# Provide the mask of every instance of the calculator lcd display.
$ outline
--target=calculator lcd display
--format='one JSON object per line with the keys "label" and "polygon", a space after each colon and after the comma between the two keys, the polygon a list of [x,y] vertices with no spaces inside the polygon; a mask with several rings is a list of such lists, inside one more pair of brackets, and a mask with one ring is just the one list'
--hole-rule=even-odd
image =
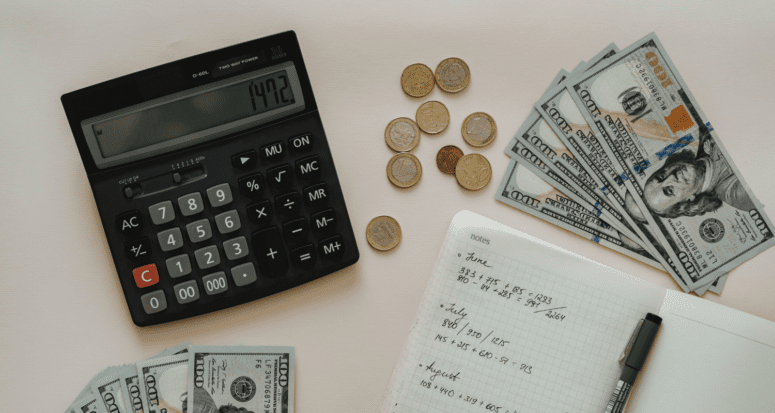
{"label": "calculator lcd display", "polygon": [[166,103],[94,123],[92,128],[103,157],[107,158],[172,140],[176,138],[277,109],[295,103],[295,97],[286,70],[282,70],[238,83],[209,90],[180,98]]}

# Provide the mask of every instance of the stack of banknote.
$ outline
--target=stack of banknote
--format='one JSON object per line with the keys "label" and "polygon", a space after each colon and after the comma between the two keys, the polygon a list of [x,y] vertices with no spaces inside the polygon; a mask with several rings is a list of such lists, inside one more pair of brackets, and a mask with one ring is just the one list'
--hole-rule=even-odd
{"label": "stack of banknote", "polygon": [[580,63],[572,72],[561,71],[535,105],[505,151],[512,159],[496,193],[496,199],[644,263],[668,272],[684,291],[703,295],[708,289],[719,294],[729,271],[774,244],[772,223],[740,173],[710,122],[703,112],[656,35],[652,33],[623,50],[611,44],[589,61]]}
{"label": "stack of banknote", "polygon": [[186,342],[134,364],[109,367],[94,376],[65,413],[181,413],[246,412],[293,413],[295,363],[293,347],[235,346],[193,346]]}

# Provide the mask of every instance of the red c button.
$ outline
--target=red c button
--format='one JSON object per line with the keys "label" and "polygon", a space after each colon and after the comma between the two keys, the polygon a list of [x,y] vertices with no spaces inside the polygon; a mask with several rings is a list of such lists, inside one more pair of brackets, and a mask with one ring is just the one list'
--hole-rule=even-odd
{"label": "red c button", "polygon": [[157,268],[155,264],[148,264],[143,266],[136,268],[132,271],[136,285],[140,288],[147,287],[159,283],[159,276]]}

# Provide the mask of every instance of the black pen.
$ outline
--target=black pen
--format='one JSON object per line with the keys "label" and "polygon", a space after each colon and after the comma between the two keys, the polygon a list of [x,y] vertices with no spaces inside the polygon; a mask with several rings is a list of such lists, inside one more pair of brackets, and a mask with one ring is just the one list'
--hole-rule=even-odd
{"label": "black pen", "polygon": [[636,330],[637,334],[631,341],[620,378],[604,413],[621,413],[626,405],[633,385],[638,374],[644,364],[656,336],[662,320],[661,317],[651,313],[647,313],[646,317],[642,321]]}

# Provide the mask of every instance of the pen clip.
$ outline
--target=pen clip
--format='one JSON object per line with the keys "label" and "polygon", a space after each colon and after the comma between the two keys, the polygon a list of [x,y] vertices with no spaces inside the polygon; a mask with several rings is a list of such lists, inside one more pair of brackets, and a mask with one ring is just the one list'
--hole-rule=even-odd
{"label": "pen clip", "polygon": [[619,360],[619,364],[623,364],[625,361],[631,350],[638,333],[645,319],[640,319],[639,323],[636,326],[633,332],[631,337],[622,353],[622,354]]}

